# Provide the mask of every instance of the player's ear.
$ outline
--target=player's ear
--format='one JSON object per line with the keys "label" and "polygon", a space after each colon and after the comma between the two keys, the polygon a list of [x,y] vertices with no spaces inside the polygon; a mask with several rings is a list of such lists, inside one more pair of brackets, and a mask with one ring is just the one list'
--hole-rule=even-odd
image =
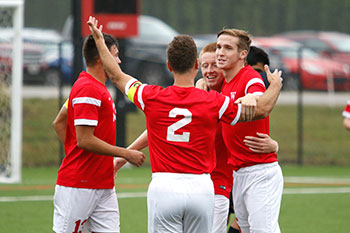
{"label": "player's ear", "polygon": [[195,69],[198,70],[199,68],[199,64],[198,57],[195,62]]}
{"label": "player's ear", "polygon": [[166,63],[169,70],[171,73],[173,71],[167,59]]}
{"label": "player's ear", "polygon": [[101,65],[102,65],[102,62],[99,56],[96,61],[96,64]]}
{"label": "player's ear", "polygon": [[246,50],[242,50],[240,53],[240,58],[244,60],[245,60],[248,54],[248,51]]}

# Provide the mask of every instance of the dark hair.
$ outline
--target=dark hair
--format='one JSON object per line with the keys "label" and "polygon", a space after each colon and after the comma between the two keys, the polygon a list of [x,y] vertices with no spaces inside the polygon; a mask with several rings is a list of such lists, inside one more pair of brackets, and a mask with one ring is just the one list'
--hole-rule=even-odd
{"label": "dark hair", "polygon": [[[92,36],[93,35],[89,35],[85,40],[83,46],[83,56],[85,60],[86,66],[93,66],[96,64],[97,60],[99,57],[98,51],[96,46],[95,41]],[[117,40],[114,36],[104,33],[103,34],[106,46],[110,50],[113,45],[116,45],[119,49],[119,45]]]}
{"label": "dark hair", "polygon": [[184,73],[191,69],[194,65],[197,58],[197,48],[195,43],[192,37],[188,35],[180,35],[175,37],[174,38],[170,43],[169,43],[167,51],[167,56],[170,67],[176,72],[180,73]]}
{"label": "dark hair", "polygon": [[248,52],[251,43],[251,39],[249,33],[246,31],[238,29],[222,29],[217,35],[218,38],[221,35],[230,35],[239,39],[239,41],[237,45],[239,51],[247,50]]}
{"label": "dark hair", "polygon": [[246,58],[248,65],[252,65],[251,66],[255,65],[260,62],[267,65],[270,65],[268,54],[262,49],[254,46],[251,46],[248,54]]}

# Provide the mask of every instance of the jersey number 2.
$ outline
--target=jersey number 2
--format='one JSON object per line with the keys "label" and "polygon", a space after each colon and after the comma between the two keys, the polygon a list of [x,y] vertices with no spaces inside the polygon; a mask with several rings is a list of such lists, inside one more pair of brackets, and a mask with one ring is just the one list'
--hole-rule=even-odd
{"label": "jersey number 2", "polygon": [[179,115],[185,116],[184,117],[184,118],[174,123],[168,127],[167,132],[167,139],[168,141],[179,142],[189,142],[190,137],[190,133],[188,132],[184,132],[181,134],[175,134],[175,131],[183,127],[188,124],[192,121],[192,114],[188,109],[178,108],[174,108],[169,112],[169,116],[170,118],[174,118]]}

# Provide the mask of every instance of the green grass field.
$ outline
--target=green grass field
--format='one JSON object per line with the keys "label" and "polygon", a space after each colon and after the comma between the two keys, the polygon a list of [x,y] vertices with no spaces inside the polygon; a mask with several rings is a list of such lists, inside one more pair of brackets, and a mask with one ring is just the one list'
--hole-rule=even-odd
{"label": "green grass field", "polygon": [[[342,233],[349,232],[350,196],[350,165],[349,146],[350,134],[342,128],[342,107],[312,106],[304,106],[304,166],[290,166],[297,162],[297,118],[295,106],[289,106],[277,105],[270,116],[271,136],[279,142],[280,150],[278,154],[285,178],[285,193],[283,197],[280,216],[280,225],[283,233],[326,233],[333,232]],[[59,161],[59,144],[52,128],[51,124],[58,110],[57,99],[25,99],[23,105],[23,184],[0,184],[0,219],[1,233],[11,233],[15,232],[32,233],[52,232],[52,222],[53,206],[52,199]],[[119,172],[117,182],[117,188],[121,218],[121,233],[140,233],[147,232],[147,211],[145,194],[151,177],[149,165],[149,159],[142,168],[124,169]],[[127,113],[127,143],[132,142],[145,128],[145,117],[139,112]]]}
{"label": "green grass field", "polygon": [[[283,233],[327,233],[331,232],[344,233],[349,232],[350,196],[350,167],[308,167],[282,166],[285,179],[285,186],[280,215],[280,225]],[[51,232],[53,209],[52,196],[54,192],[54,186],[58,168],[24,168],[22,184],[0,184],[0,232],[7,233],[19,232],[24,233],[38,233]],[[147,211],[145,193],[151,178],[151,172],[148,166],[140,168],[123,169],[119,172],[116,185],[119,198],[119,205],[121,216],[121,233],[142,233],[147,232]],[[30,200],[23,200],[25,198]]]}

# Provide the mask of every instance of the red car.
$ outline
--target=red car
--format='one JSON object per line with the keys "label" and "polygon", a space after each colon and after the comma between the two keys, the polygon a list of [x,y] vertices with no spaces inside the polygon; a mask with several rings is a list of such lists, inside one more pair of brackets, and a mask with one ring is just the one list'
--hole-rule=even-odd
{"label": "red car", "polygon": [[[279,68],[275,61],[282,61],[283,67],[284,65],[285,75],[284,86],[288,89],[296,89],[297,85],[297,78],[299,73],[299,69],[301,70],[302,85],[304,89],[315,90],[328,90],[332,89],[340,91],[345,91],[350,90],[350,70],[348,65],[346,64],[322,57],[310,49],[303,47],[298,43],[285,38],[277,37],[255,37],[253,40],[253,45],[263,48],[269,54],[271,66],[273,68]],[[299,53],[301,53],[301,66],[299,67]]]}
{"label": "red car", "polygon": [[286,32],[277,36],[283,37],[300,43],[305,47],[309,48],[320,54],[321,56],[325,57],[330,58],[337,61],[345,63],[350,65],[350,35],[345,33],[324,31],[293,31],[289,32]]}

